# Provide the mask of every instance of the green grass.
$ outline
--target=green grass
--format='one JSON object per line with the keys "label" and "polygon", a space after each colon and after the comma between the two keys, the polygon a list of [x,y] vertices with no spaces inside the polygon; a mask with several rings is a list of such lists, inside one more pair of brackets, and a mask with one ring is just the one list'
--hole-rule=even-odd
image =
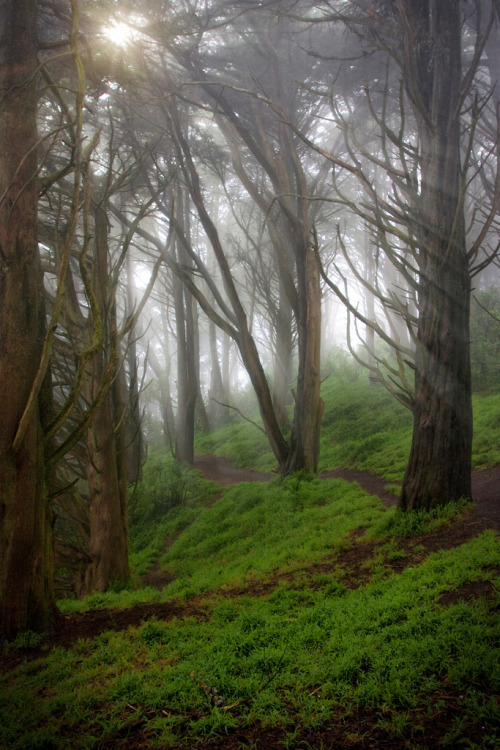
{"label": "green grass", "polygon": [[[335,377],[327,378],[322,386],[322,396],[325,402],[321,436],[320,471],[344,466],[374,472],[394,484],[402,481],[411,445],[412,417],[410,411],[397,402],[382,385],[371,386],[363,373],[357,380],[347,383]],[[198,436],[196,448],[198,452],[214,452],[228,457],[237,466],[269,471],[275,468],[275,460],[269,449],[265,435],[247,422],[236,424],[232,423],[208,436]],[[500,464],[500,395],[476,394],[473,398],[474,423],[473,468],[483,468]],[[252,418],[259,424],[261,419],[252,413]]]}
{"label": "green grass", "polygon": [[500,464],[500,395],[479,395],[473,396],[474,429],[472,459],[473,469],[480,469]]}
{"label": "green grass", "polygon": [[228,458],[235,467],[249,467],[255,470],[265,472],[272,471],[276,466],[276,461],[270,449],[266,435],[254,425],[258,425],[262,428],[262,420],[258,414],[252,413],[251,417],[255,424],[244,421],[240,422],[231,422],[209,434],[199,434],[196,438],[195,449],[196,453],[214,453]]}
{"label": "green grass", "polygon": [[[132,509],[131,558],[135,588],[60,603],[66,613],[173,600],[191,606],[194,596],[200,617],[178,617],[167,622],[153,619],[140,626],[76,642],[71,650],[56,649],[5,674],[0,690],[0,746],[16,750],[124,747],[137,740],[146,748],[190,748],[207,739],[222,743],[226,734],[258,726],[281,731],[282,747],[306,747],[301,732],[342,725],[353,743],[363,743],[363,730],[355,723],[358,710],[372,718],[365,729],[402,748],[425,748],[435,727],[443,727],[440,739],[442,747],[493,748],[500,742],[498,696],[500,681],[498,627],[500,549],[499,536],[490,530],[462,545],[426,556],[424,544],[414,548],[412,565],[395,574],[389,563],[408,562],[403,540],[458,522],[469,509],[460,502],[431,512],[404,514],[342,480],[293,477],[264,483],[246,483],[227,489],[214,505],[207,502],[219,488],[160,456],[151,456]],[[326,402],[322,440],[322,469],[343,465],[369,469],[395,483],[401,479],[411,434],[411,416],[380,388],[372,388],[361,378],[352,384],[326,380],[322,390]],[[247,424],[224,429],[198,445],[230,456],[240,464],[270,468],[269,451],[259,432]],[[477,396],[475,400],[474,467],[500,464],[500,396]],[[140,587],[140,577],[159,557],[174,579],[163,591]],[[444,607],[440,599],[444,593],[488,581],[491,598],[469,598]],[[337,562],[341,554],[358,546],[363,563],[357,589]],[[8,646],[10,653],[23,653],[44,644],[37,633],[27,633]],[[220,697],[225,706],[215,707],[209,695]]]}
{"label": "green grass", "polygon": [[321,441],[320,470],[346,466],[377,473],[392,482],[401,480],[407,461],[410,447],[412,418],[410,412],[392,398],[383,386],[372,386],[364,377],[353,383],[346,384],[327,380],[324,384],[322,393],[325,403]]}
{"label": "green grass", "polygon": [[176,579],[165,592],[169,595],[191,596],[223,586],[236,586],[254,578],[268,576],[277,570],[293,570],[317,561],[344,545],[349,532],[371,525],[386,512],[379,499],[369,496],[357,487],[340,480],[324,480],[298,481],[295,477],[268,483],[244,483],[229,489],[217,504],[203,513],[169,549],[162,559],[163,565],[175,574]]}
{"label": "green grass", "polygon": [[[492,603],[481,600],[444,607],[438,602],[443,592],[477,580],[494,578],[493,568],[500,566],[499,538],[490,531],[464,545],[432,555],[420,565],[354,590],[314,590],[283,583],[266,597],[219,601],[205,622],[187,618],[167,623],[154,620],[120,633],[106,632],[91,642],[79,641],[71,651],[57,650],[45,659],[20,666],[11,673],[2,692],[0,741],[9,748],[91,748],[125,735],[140,719],[150,747],[193,747],[198,739],[224,735],[227,731],[256,724],[281,727],[292,744],[295,728],[317,727],[356,707],[379,710],[379,723],[393,737],[407,733],[412,710],[429,717],[448,711],[450,695],[460,703],[460,710],[443,746],[458,747],[457,739],[479,720],[484,727],[483,748],[496,746],[499,711],[493,697],[500,688],[498,616]],[[227,712],[210,704],[206,688],[210,688],[227,705],[248,701]]]}

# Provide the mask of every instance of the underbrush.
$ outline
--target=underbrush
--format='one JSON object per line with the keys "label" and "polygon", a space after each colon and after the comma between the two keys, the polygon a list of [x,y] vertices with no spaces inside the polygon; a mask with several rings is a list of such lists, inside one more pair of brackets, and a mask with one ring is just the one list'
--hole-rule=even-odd
{"label": "underbrush", "polygon": [[[192,506],[172,508],[155,527],[147,526],[133,536],[131,558],[131,564],[136,573],[145,571],[160,554],[161,563],[174,580],[160,592],[155,592],[155,600],[179,597],[186,599],[225,587],[237,587],[254,580],[268,577],[277,571],[297,570],[334,553],[347,544],[346,537],[357,530],[370,527],[385,515],[385,508],[379,499],[369,495],[358,487],[338,479],[316,479],[302,480],[296,477],[265,483],[259,482],[243,483],[227,489],[222,497],[213,506],[205,507],[198,501]],[[64,600],[60,605],[63,612],[82,611],[89,607],[129,606],[140,601],[144,590],[139,588],[132,591],[95,594],[80,601]],[[162,556],[161,551],[165,539],[172,541]],[[151,601],[152,591],[147,589],[144,601]]]}
{"label": "underbrush", "polygon": [[[499,745],[500,648],[498,641],[500,546],[498,536],[491,530],[463,545],[426,556],[424,545],[412,548],[412,568],[399,541],[453,524],[469,510],[466,503],[455,503],[432,511],[404,514],[342,480],[296,476],[264,483],[245,483],[229,488],[213,506],[208,502],[220,488],[192,471],[154,454],[149,459],[131,509],[130,555],[135,587],[128,591],[95,594],[80,602],[63,601],[60,608],[67,613],[173,600],[203,614],[203,618],[179,616],[167,622],[152,618],[142,625],[77,641],[71,650],[56,648],[44,658],[25,662],[5,675],[0,695],[0,746],[21,750],[141,746],[145,748],[191,748],[208,739],[223,746],[225,737],[237,732],[242,746],[260,747],[255,728],[278,732],[280,747],[307,747],[306,739],[330,727],[340,728],[342,747],[358,747],[378,736],[383,746],[406,748],[446,747],[493,748]],[[411,433],[411,416],[380,388],[371,388],[361,377],[354,383],[324,382],[323,394],[326,401],[322,445],[322,469],[343,465],[372,470],[393,482],[401,481]],[[260,432],[247,423],[236,430],[233,425],[198,443],[197,449],[223,453],[240,465],[269,470],[272,460]],[[499,464],[500,396],[476,396],[475,401],[474,466]],[[161,591],[140,587],[140,578],[159,559],[174,580]],[[11,652],[43,648],[43,639],[29,633],[10,646]],[[338,563],[342,553],[358,561],[358,576]],[[371,720],[362,730],[356,719],[360,711]],[[472,598],[476,589],[488,595]],[[199,596],[199,608],[188,601]]]}
{"label": "underbrush", "polygon": [[138,576],[146,573],[162,551],[166,540],[174,538],[192,523],[196,519],[206,503],[220,488],[215,482],[205,481],[199,472],[178,464],[173,458],[152,454],[143,468],[143,477],[132,496],[129,514],[130,522],[129,538],[130,566],[132,573]]}
{"label": "underbrush", "polygon": [[251,468],[258,471],[265,472],[272,471],[276,466],[276,460],[269,447],[269,443],[264,431],[260,417],[252,413],[251,417],[254,424],[246,421],[237,422],[233,421],[209,434],[198,434],[195,443],[195,452],[201,454],[212,453],[226,457],[235,467]]}
{"label": "underbrush", "polygon": [[500,395],[479,395],[473,396],[474,429],[472,459],[473,469],[481,469],[500,464]]}
{"label": "underbrush", "polygon": [[321,437],[320,469],[324,470],[344,466],[349,466],[361,470],[372,471],[392,482],[401,480],[407,461],[410,447],[412,418],[411,413],[394,399],[382,385],[371,385],[365,376],[354,383],[339,383],[334,380],[324,382],[322,393],[325,403]]}

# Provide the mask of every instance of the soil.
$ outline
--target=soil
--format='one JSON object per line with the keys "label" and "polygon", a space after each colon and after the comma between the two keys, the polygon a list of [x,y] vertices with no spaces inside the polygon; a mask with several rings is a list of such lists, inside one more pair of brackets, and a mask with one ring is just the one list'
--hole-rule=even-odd
{"label": "soil", "polygon": [[[4,672],[25,661],[46,656],[53,647],[69,648],[80,638],[92,639],[105,630],[119,630],[138,625],[152,617],[168,621],[177,617],[193,616],[201,620],[209,617],[209,606],[202,596],[187,603],[169,602],[138,605],[122,610],[99,610],[69,615],[58,615],[54,632],[45,636],[37,648],[0,652],[0,672]],[[435,532],[399,542],[405,557],[381,563],[388,575],[420,562],[430,552],[462,544],[490,527],[500,532],[500,466],[473,473],[473,508],[452,524]],[[393,750],[408,746],[390,737],[376,726],[379,717],[375,713],[356,711],[339,716],[337,722],[314,730],[305,729],[298,733],[295,747],[386,748]],[[310,587],[317,587],[317,575],[331,572],[342,573],[342,585],[353,588],[367,582],[371,574],[370,566],[366,564],[373,555],[375,544],[358,540],[364,530],[352,533],[353,545],[332,557],[298,572],[309,579]],[[282,746],[284,735],[282,730],[254,725],[213,741],[201,742],[195,746],[199,750],[235,750],[254,743],[261,748],[276,748]],[[206,477],[225,487],[242,482],[270,480],[274,475],[235,467],[225,458],[212,455],[196,456],[195,466]],[[447,695],[444,685],[438,698],[445,698],[449,708],[431,721],[424,721],[421,714],[415,716],[415,725],[425,726],[426,749],[438,748],[447,727],[460,711],[457,696]],[[366,492],[380,497],[387,507],[397,504],[397,496],[386,491],[384,480],[374,474],[343,468],[323,473],[322,477],[335,477],[357,482]],[[242,594],[261,595],[270,592],[283,580],[292,580],[297,573],[276,575],[267,580],[251,582],[246,588],[227,589],[224,593],[228,598]],[[460,599],[465,600],[480,596],[491,597],[494,593],[491,584],[477,582],[443,595],[440,603],[446,607]],[[141,719],[135,725],[129,726],[126,738],[118,736],[101,748],[141,748],[146,746],[143,732],[145,719]],[[144,584],[161,588],[172,579],[157,563],[143,579]],[[481,743],[481,727],[468,727],[468,740]],[[165,549],[175,540],[165,540]]]}

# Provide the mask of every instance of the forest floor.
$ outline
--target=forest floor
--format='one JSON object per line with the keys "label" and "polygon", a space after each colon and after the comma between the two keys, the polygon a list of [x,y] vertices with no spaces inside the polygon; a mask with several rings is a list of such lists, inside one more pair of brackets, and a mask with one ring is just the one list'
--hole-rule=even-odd
{"label": "forest floor", "polygon": [[[488,520],[490,528],[494,528],[500,531],[500,466],[472,472],[472,483],[474,502],[474,516],[483,517]],[[277,476],[273,474],[264,474],[253,470],[236,468],[226,458],[209,454],[196,457],[194,467],[200,471],[206,479],[214,480],[223,487],[242,482],[255,481],[265,481]],[[321,477],[325,478],[329,477],[340,478],[350,482],[357,482],[368,493],[379,497],[387,507],[397,505],[398,497],[385,489],[386,481],[381,477],[373,473],[345,468],[340,468],[321,473]]]}
{"label": "forest floor", "polygon": [[[161,603],[139,604],[123,610],[97,610],[58,616],[55,631],[43,639],[39,648],[16,652],[0,653],[0,672],[13,667],[17,662],[46,655],[48,650],[54,647],[70,648],[79,638],[92,638],[106,630],[120,630],[140,623],[154,616],[166,620],[183,616],[207,616],[205,611],[196,598],[183,604],[173,601]],[[408,554],[404,559],[395,561],[393,566],[396,572],[413,563],[411,551],[415,546],[423,546],[427,553],[460,545],[487,529],[492,528],[500,532],[500,466],[473,472],[474,508],[454,522],[452,526],[421,536],[413,537],[400,547]],[[196,457],[194,466],[208,479],[213,480],[223,487],[245,482],[269,480],[275,476],[248,469],[234,467],[226,458],[210,454]],[[368,573],[363,564],[372,554],[375,543],[367,543],[343,550],[340,557],[309,568],[310,574],[325,572],[336,565],[342,565],[348,574],[349,586],[354,587],[367,582]],[[385,481],[378,475],[350,469],[340,468],[322,473],[322,477],[342,478],[350,482],[356,481],[367,493],[380,497],[387,507],[397,505],[398,497],[385,491]],[[253,581],[244,589],[236,589],[230,592],[234,597],[242,594],[261,595],[271,591],[284,579],[292,579],[294,574],[280,574],[265,582]],[[172,580],[158,562],[142,579],[144,585],[160,589]],[[172,540],[166,540],[165,549]],[[215,502],[219,495],[209,501]]]}
{"label": "forest floor", "polygon": [[[204,597],[197,597],[187,602],[174,601],[135,605],[125,609],[103,609],[58,616],[55,631],[45,636],[37,647],[26,650],[0,652],[0,672],[6,671],[27,660],[43,657],[54,647],[71,648],[79,638],[90,639],[107,630],[119,630],[138,625],[152,617],[167,621],[175,618],[192,616],[202,620],[208,618],[207,609],[203,602]],[[500,466],[473,473],[474,507],[448,526],[442,527],[435,532],[399,541],[399,547],[406,555],[387,564],[397,574],[406,567],[418,564],[424,554],[461,545],[490,527],[500,532]],[[351,588],[366,584],[371,576],[366,563],[373,555],[377,542],[363,542],[344,549],[338,554],[299,572],[309,578],[311,589],[315,586],[315,578],[320,573],[327,573],[340,565],[345,571],[344,584]],[[205,478],[215,480],[223,487],[243,482],[268,480],[274,476],[232,466],[226,458],[209,455],[196,457],[195,466]],[[196,744],[197,750],[233,750],[255,742],[262,748],[280,747],[280,730],[256,726],[246,729],[242,734]],[[385,491],[385,481],[380,477],[369,473],[346,469],[338,469],[323,473],[323,477],[335,477],[357,482],[370,494],[379,496],[387,507],[397,504],[397,497]],[[365,711],[352,714],[349,719],[360,733],[360,726],[370,739],[369,743],[358,746],[390,748],[394,750],[402,746],[380,733],[376,725],[376,716]],[[342,727],[323,727],[316,730],[307,730],[301,738],[306,747],[357,747],[341,744],[348,728],[343,722]],[[229,599],[244,595],[260,596],[270,593],[284,580],[292,583],[296,573],[279,573],[264,581],[251,581],[248,585],[224,592]],[[445,605],[461,600],[467,600],[482,596],[489,598],[494,595],[493,586],[489,581],[478,582],[447,593]],[[143,579],[143,583],[160,589],[171,580],[158,563]],[[113,745],[117,747],[139,748],[144,747],[138,730],[137,738],[129,735],[126,745]],[[435,726],[436,748],[444,728]],[[434,727],[425,727],[428,743],[434,732]],[[353,541],[362,534],[362,529],[352,533]]]}

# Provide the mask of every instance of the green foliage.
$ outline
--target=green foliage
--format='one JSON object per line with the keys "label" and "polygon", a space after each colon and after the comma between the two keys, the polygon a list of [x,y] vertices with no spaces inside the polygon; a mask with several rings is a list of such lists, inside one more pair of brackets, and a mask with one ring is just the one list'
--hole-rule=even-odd
{"label": "green foliage", "polygon": [[107,608],[127,608],[139,603],[148,603],[161,601],[161,591],[148,587],[143,588],[136,588],[118,591],[108,591],[104,593],[94,593],[80,600],[70,599],[65,599],[58,601],[58,607],[62,613],[80,612],[90,610],[95,610]]}
{"label": "green foliage", "polygon": [[[373,472],[385,478],[393,491],[397,491],[405,470],[411,444],[412,414],[392,398],[390,394],[380,385],[371,386],[366,377],[360,377],[355,383],[343,384],[332,378],[323,383],[322,394],[325,404],[321,441],[320,470],[345,466]],[[477,394],[473,396],[474,429],[472,463],[474,468],[483,468],[500,464],[500,394]]]}
{"label": "green foliage", "polygon": [[138,529],[162,518],[173,508],[184,505],[196,499],[208,499],[213,493],[215,488],[213,483],[206,482],[198,472],[181,465],[169,456],[152,454],[148,458],[143,470],[142,479],[132,496],[130,511],[130,520],[132,528]]}
{"label": "green foliage", "polygon": [[364,372],[363,367],[351,356],[347,350],[340,346],[334,344],[327,352],[323,352],[322,363],[322,370],[326,376],[331,377],[336,381],[343,383],[352,383],[358,380]]}
{"label": "green foliage", "polygon": [[143,477],[132,497],[130,511],[129,549],[130,553],[129,560],[131,570],[136,576],[145,574],[161,553],[166,539],[173,538],[195,520],[204,505],[219,488],[216,483],[204,480],[199,472],[180,465],[170,457],[153,454],[148,459],[143,470]]}
{"label": "green foliage", "polygon": [[30,630],[28,630],[21,633],[18,633],[14,639],[7,644],[7,649],[12,651],[19,650],[30,649],[38,647],[42,638],[41,634]]}
{"label": "green foliage", "polygon": [[470,327],[471,347],[471,364],[473,388],[475,392],[498,392],[500,388],[500,288],[492,287],[486,291],[475,292],[472,299]]}
{"label": "green foliage", "polygon": [[408,538],[432,532],[442,525],[450,522],[471,508],[471,503],[466,500],[461,500],[428,510],[415,510],[408,512],[404,512],[396,508],[389,509],[382,519],[370,529],[369,536],[380,538]]}
{"label": "green foliage", "polygon": [[482,395],[476,394],[473,399],[474,426],[472,460],[473,468],[480,469],[500,464],[500,394]]}
{"label": "green foliage", "polygon": [[383,515],[385,510],[380,500],[366,494],[358,487],[337,479],[303,481],[298,477],[290,477],[283,481],[243,483],[229,489],[215,505],[201,513],[197,520],[175,541],[163,557],[162,562],[177,578],[166,590],[165,594],[191,596],[226,585],[237,585],[256,576],[270,575],[277,569],[296,569],[324,556],[343,543],[346,534],[358,528],[368,526]]}
{"label": "green foliage", "polygon": [[[492,530],[459,547],[425,556],[425,545],[413,548],[420,562],[396,575],[386,563],[405,559],[397,539],[430,532],[442,524],[452,524],[468,508],[461,502],[426,512],[403,514],[346,482],[298,475],[265,483],[249,483],[231,487],[209,508],[207,503],[217,486],[159,456],[150,457],[134,503],[130,541],[132,567],[137,577],[159,558],[175,579],[161,593],[151,588],[101,594],[60,605],[64,612],[195,597],[203,618],[181,617],[165,622],[154,618],[137,627],[119,632],[105,631],[92,641],[80,640],[69,650],[55,649],[47,658],[22,664],[7,674],[0,692],[0,746],[12,748],[94,748],[122,743],[140,730],[144,747],[187,748],[255,724],[281,729],[283,746],[298,747],[300,730],[344,721],[359,708],[378,716],[378,728],[396,744],[418,736],[415,746],[427,747],[426,721],[448,726],[443,747],[473,746],[468,729],[483,726],[483,748],[498,746],[499,709],[495,698],[500,687],[498,626],[500,543]],[[397,483],[401,477],[411,436],[411,416],[381,388],[371,387],[363,375],[346,384],[332,377],[323,384],[325,407],[322,467],[345,464],[373,470]],[[476,467],[499,463],[500,396],[477,394],[474,399],[474,459]],[[219,430],[209,449],[228,455],[231,443],[241,465],[262,466],[270,455],[258,431],[248,423]],[[364,584],[357,587],[337,561],[343,549],[359,546]],[[460,601],[460,588],[478,581],[491,581],[492,598]],[[441,603],[442,594],[457,590],[456,602],[446,607]],[[235,709],[225,711],[212,703],[213,694]],[[15,648],[38,645],[28,633]],[[457,707],[455,721],[449,722],[451,697]],[[415,717],[423,717],[419,730]]]}
{"label": "green foliage", "polygon": [[[487,531],[463,546],[433,554],[419,565],[358,588],[333,591],[298,588],[292,583],[283,583],[265,597],[242,596],[215,604],[208,619],[153,620],[123,632],[105,632],[91,642],[79,641],[71,651],[54,650],[45,660],[21,665],[6,676],[0,700],[0,745],[11,748],[44,747],[43,742],[54,742],[53,747],[94,748],[122,739],[133,726],[141,726],[148,747],[193,747],[208,737],[216,738],[254,723],[282,728],[292,748],[294,728],[316,727],[348,716],[357,707],[380,713],[379,727],[397,739],[412,722],[409,712],[441,721],[448,716],[449,704],[441,695],[460,703],[460,711],[446,738],[449,748],[461,745],[469,727],[480,722],[489,747],[498,742],[499,710],[495,697],[500,687],[497,601],[481,599],[444,606],[439,602],[443,593],[480,580],[493,580],[500,561],[499,536]],[[235,710],[225,711],[212,705],[210,696],[221,696],[224,706],[242,702]],[[426,734],[422,728],[422,746],[426,746]]]}
{"label": "green foliage", "polygon": [[213,452],[217,455],[222,455],[229,459],[235,467],[247,467],[262,471],[272,470],[276,466],[276,461],[269,448],[269,443],[265,433],[258,429],[256,423],[262,428],[262,422],[257,413],[251,413],[250,417],[254,420],[256,424],[252,424],[246,421],[230,422],[209,435],[197,435],[195,447],[197,453],[209,453]]}
{"label": "green foliage", "polygon": [[[405,470],[411,445],[412,425],[412,413],[395,400],[381,384],[371,384],[364,370],[348,377],[349,365],[344,360],[348,355],[344,352],[339,355],[337,368],[327,364],[323,367],[328,376],[322,386],[322,396],[325,403],[321,436],[320,471],[343,466],[374,472],[386,479],[392,490],[397,492]],[[250,423],[233,421],[209,435],[198,435],[195,450],[200,453],[214,452],[227,457],[236,466],[268,471],[275,469],[276,463],[264,434]],[[500,396],[478,394],[473,397],[474,421],[473,468],[500,464]],[[250,417],[260,425],[260,416],[251,412]]]}
{"label": "green foliage", "polygon": [[382,385],[371,385],[365,375],[353,383],[346,384],[332,378],[324,382],[322,389],[322,396],[325,402],[321,439],[320,468],[323,470],[340,466],[351,466],[358,469],[372,471],[391,481],[401,480],[407,461],[410,447],[412,418],[411,413],[395,400]]}

